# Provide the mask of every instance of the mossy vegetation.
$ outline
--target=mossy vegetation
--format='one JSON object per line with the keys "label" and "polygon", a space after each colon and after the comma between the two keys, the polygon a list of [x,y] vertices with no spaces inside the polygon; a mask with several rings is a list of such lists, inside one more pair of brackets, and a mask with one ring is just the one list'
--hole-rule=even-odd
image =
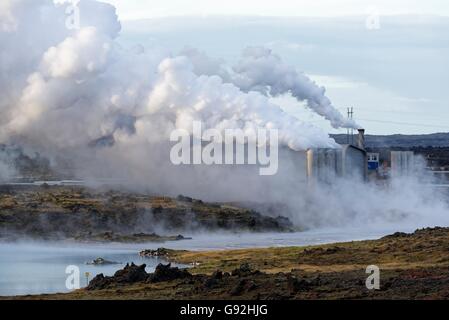
{"label": "mossy vegetation", "polygon": [[[162,196],[127,192],[116,190],[97,190],[81,187],[49,186],[33,187],[4,187],[0,192],[0,238],[12,240],[18,236],[39,239],[63,239],[136,242],[169,240],[173,237],[179,241],[178,233],[209,230],[256,231],[291,231],[292,226],[288,219],[280,217],[268,217],[249,209],[217,203],[209,203],[183,196],[173,198]],[[162,230],[169,238],[153,237]]]}

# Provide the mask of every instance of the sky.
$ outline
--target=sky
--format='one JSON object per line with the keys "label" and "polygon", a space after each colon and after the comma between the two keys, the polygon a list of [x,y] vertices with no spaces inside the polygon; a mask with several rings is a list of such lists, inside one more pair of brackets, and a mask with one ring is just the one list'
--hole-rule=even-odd
{"label": "sky", "polygon": [[[120,41],[125,45],[140,43],[149,48],[162,46],[177,53],[185,47],[195,47],[211,56],[232,62],[236,60],[244,48],[251,45],[260,45],[270,48],[297,69],[304,72],[320,85],[326,88],[327,94],[337,108],[346,113],[347,107],[354,107],[354,118],[372,134],[387,134],[398,133],[411,134],[449,131],[449,93],[446,88],[449,80],[449,2],[440,0],[418,1],[413,0],[377,1],[344,0],[296,1],[287,0],[267,1],[220,1],[150,0],[106,0],[116,7],[123,26]],[[287,96],[273,99],[287,111],[332,133],[341,133],[345,130],[333,130],[326,121],[306,110],[293,99]]]}
{"label": "sky", "polygon": [[313,1],[307,0],[247,0],[243,1],[239,0],[197,0],[193,1],[179,0],[106,0],[117,8],[121,18],[125,20],[178,15],[208,15],[212,14],[229,15],[251,15],[274,16],[310,16],[363,15],[375,8],[383,14],[432,14],[449,16],[449,6],[446,0],[367,0],[317,0]]}

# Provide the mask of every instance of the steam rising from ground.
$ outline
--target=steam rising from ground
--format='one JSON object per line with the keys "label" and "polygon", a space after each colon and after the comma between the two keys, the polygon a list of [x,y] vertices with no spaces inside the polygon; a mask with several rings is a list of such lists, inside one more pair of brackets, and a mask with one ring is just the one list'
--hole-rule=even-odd
{"label": "steam rising from ground", "polygon": [[[362,230],[390,228],[394,227],[398,230],[410,230],[430,226],[449,226],[448,194],[442,192],[414,177],[403,177],[392,180],[390,185],[386,186],[382,185],[358,183],[353,181],[347,180],[338,181],[330,186],[321,186],[319,191],[308,191],[304,198],[294,197],[287,202],[290,209],[285,212],[291,212],[290,216],[295,224],[312,228],[327,226],[340,227],[354,227]],[[302,209],[305,214],[292,214]]]}
{"label": "steam rising from ground", "polygon": [[[294,161],[286,163],[282,172],[272,180],[264,180],[248,168],[211,167],[206,169],[195,167],[184,168],[174,167],[169,163],[169,136],[173,129],[184,129],[191,133],[193,120],[201,121],[206,129],[241,129],[251,137],[258,128],[279,129],[280,145],[296,150],[318,147],[339,147],[327,133],[286,113],[277,105],[270,101],[269,97],[289,93],[312,110],[327,119],[335,127],[358,127],[355,123],[348,121],[333,107],[324,90],[303,74],[284,64],[280,58],[265,48],[248,48],[234,67],[209,58],[193,49],[187,49],[176,56],[139,47],[129,49],[121,47],[115,40],[121,28],[113,6],[89,0],[80,0],[81,28],[73,31],[66,28],[66,4],[55,5],[52,0],[2,0],[0,7],[0,114],[0,143],[21,145],[51,157],[53,162],[69,161],[78,178],[109,177],[126,181],[134,188],[146,188],[159,193],[182,193],[211,200],[228,200],[280,202],[286,204],[290,217],[301,225],[313,226],[326,224],[333,225],[351,221],[375,219],[388,220],[402,210],[415,217],[430,209],[439,216],[444,207],[441,201],[427,202],[427,193],[412,182],[397,189],[372,189],[362,183],[341,181],[332,186],[316,190],[306,187],[294,173],[296,169]],[[0,178],[4,176],[5,166],[0,163]],[[410,196],[417,202],[411,206]]]}
{"label": "steam rising from ground", "polygon": [[6,163],[1,160],[0,161],[0,182],[5,181],[9,181],[7,180],[11,178],[11,172],[12,168],[11,164]]}

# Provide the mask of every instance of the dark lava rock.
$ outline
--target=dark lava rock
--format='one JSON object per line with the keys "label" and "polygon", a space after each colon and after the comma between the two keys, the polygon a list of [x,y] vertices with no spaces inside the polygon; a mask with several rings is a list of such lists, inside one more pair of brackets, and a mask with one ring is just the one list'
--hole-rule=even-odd
{"label": "dark lava rock", "polygon": [[111,285],[116,284],[130,284],[143,281],[147,279],[148,275],[145,270],[146,265],[145,264],[138,266],[133,263],[131,265],[127,264],[124,269],[119,270],[111,277],[106,277],[102,274],[98,275],[92,279],[86,289],[89,290],[99,290],[107,288]]}
{"label": "dark lava rock", "polygon": [[287,284],[288,288],[292,293],[296,293],[302,291],[308,290],[312,285],[312,282],[308,281],[304,279],[296,279],[298,278],[292,276],[288,276],[287,279]]}
{"label": "dark lava rock", "polygon": [[94,277],[89,283],[89,284],[86,289],[89,290],[99,290],[107,288],[111,283],[113,283],[112,277],[106,277],[101,273]]}
{"label": "dark lava rock", "polygon": [[238,282],[235,286],[230,289],[229,294],[232,296],[239,296],[245,293],[245,292],[249,292],[254,290],[258,288],[255,282],[251,280],[247,279],[242,279],[238,281]]}
{"label": "dark lava rock", "polygon": [[153,207],[152,209],[152,213],[157,215],[158,214],[164,213],[163,212],[163,207],[159,205],[160,206]]}
{"label": "dark lava rock", "polygon": [[86,263],[86,264],[91,265],[106,265],[117,264],[121,264],[121,262],[111,261],[107,260],[103,258],[100,257],[93,260]]}
{"label": "dark lava rock", "polygon": [[247,276],[252,274],[252,270],[248,263],[245,263],[241,265],[240,266],[238,269],[233,270],[231,274],[232,276],[236,276],[240,277]]}
{"label": "dark lava rock", "polygon": [[256,289],[258,288],[256,287],[258,287],[254,281],[249,281],[248,285],[247,286],[247,291],[252,291]]}
{"label": "dark lava rock", "polygon": [[178,279],[183,279],[192,277],[192,275],[185,269],[180,269],[177,267],[171,267],[170,263],[166,265],[162,264],[159,264],[156,268],[154,273],[150,274],[147,281],[153,283],[173,280]]}
{"label": "dark lava rock", "polygon": [[336,247],[327,248],[325,251],[326,254],[332,254],[344,251],[345,249],[345,248],[334,246]]}
{"label": "dark lava rock", "polygon": [[155,272],[149,275],[145,270],[146,265],[145,264],[138,266],[131,262],[131,265],[127,264],[124,269],[119,270],[111,277],[105,277],[102,273],[93,278],[88,285],[87,290],[98,290],[105,289],[118,284],[130,284],[140,282],[148,282],[153,283],[173,280],[178,279],[183,279],[193,277],[187,270],[175,267],[171,267],[171,264],[164,265],[160,264],[157,266]]}
{"label": "dark lava rock", "polygon": [[344,249],[346,248],[334,246],[336,247],[325,248],[317,247],[319,248],[304,249],[300,254],[300,256],[322,255],[325,255],[338,253],[343,251],[347,249]]}
{"label": "dark lava rock", "polygon": [[140,256],[145,257],[168,257],[174,250],[163,248],[159,248],[155,250],[153,250],[149,249],[141,251],[139,254]]}
{"label": "dark lava rock", "polygon": [[275,219],[276,222],[280,228],[287,230],[293,230],[294,227],[292,222],[286,217],[281,216],[277,216]]}
{"label": "dark lava rock", "polygon": [[148,275],[146,271],[145,272],[146,264],[142,264],[141,266],[138,266],[133,263],[130,264],[132,265],[127,264],[124,269],[119,270],[115,273],[113,277],[116,282],[121,283],[133,283],[143,281],[147,279]]}
{"label": "dark lava rock", "polygon": [[449,228],[445,227],[441,227],[435,226],[437,227],[433,227],[418,229],[411,233],[397,232],[391,235],[388,235],[380,239],[389,239],[402,238],[406,238],[416,236],[445,236],[448,232]]}
{"label": "dark lava rock", "polygon": [[203,283],[204,287],[209,289],[212,288],[217,287],[219,284],[219,280],[218,280],[214,278],[208,278],[206,279],[205,279]]}
{"label": "dark lava rock", "polygon": [[439,236],[445,236],[449,230],[449,228],[436,226],[437,227],[431,227],[419,229],[415,230],[414,235],[418,235]]}
{"label": "dark lava rock", "polygon": [[410,237],[411,235],[412,234],[408,234],[403,232],[396,232],[393,234],[385,236],[382,238],[380,239],[386,239],[401,238]]}
{"label": "dark lava rock", "polygon": [[219,270],[216,270],[211,276],[206,278],[203,283],[204,287],[209,288],[217,287],[220,283],[220,282],[223,278],[223,272]]}
{"label": "dark lava rock", "polygon": [[320,254],[324,252],[324,249],[322,248],[317,248],[307,249],[308,248],[304,249],[301,253],[300,251],[300,255],[307,255]]}
{"label": "dark lava rock", "polygon": [[219,270],[215,271],[211,276],[211,278],[219,280],[223,278],[223,272]]}
{"label": "dark lava rock", "polygon": [[178,201],[189,202],[193,202],[194,199],[193,198],[181,195],[178,195],[177,198]]}
{"label": "dark lava rock", "polygon": [[247,280],[245,279],[243,279],[239,281],[236,286],[231,289],[229,293],[232,296],[237,296],[243,294],[245,290],[246,284],[247,286]]}

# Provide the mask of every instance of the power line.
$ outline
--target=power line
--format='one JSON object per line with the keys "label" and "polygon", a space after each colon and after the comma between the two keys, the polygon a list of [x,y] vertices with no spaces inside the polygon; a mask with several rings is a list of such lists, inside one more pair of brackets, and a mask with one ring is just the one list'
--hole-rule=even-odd
{"label": "power line", "polygon": [[[437,115],[429,114],[425,111],[419,112],[421,111],[408,111],[404,110],[400,111],[401,110],[381,109],[377,109],[373,110],[368,108],[357,108],[358,111],[359,109],[363,111],[362,113],[391,113],[405,115],[414,115],[425,116],[429,118],[437,118],[441,119]],[[340,108],[338,110],[342,111],[345,109]]]}
{"label": "power line", "polygon": [[358,120],[366,121],[370,122],[385,123],[402,125],[417,126],[425,127],[444,128],[449,130],[449,125],[447,126],[436,125],[424,124],[413,123],[405,122],[401,122],[382,120],[368,119],[358,118]]}
{"label": "power line", "polygon": [[[423,124],[421,123],[404,122],[396,121],[382,120],[374,119],[358,118],[357,116],[356,120],[358,120],[370,122],[383,123],[400,125],[413,126],[421,127],[438,128],[443,128],[449,131],[449,125],[446,126],[442,125]],[[349,119],[353,119],[354,112],[353,108],[346,108],[348,120]],[[312,120],[308,120],[309,123],[328,122],[328,120],[324,119],[316,119]],[[351,135],[350,134],[350,130],[348,127],[347,132],[348,138],[348,144]]]}

